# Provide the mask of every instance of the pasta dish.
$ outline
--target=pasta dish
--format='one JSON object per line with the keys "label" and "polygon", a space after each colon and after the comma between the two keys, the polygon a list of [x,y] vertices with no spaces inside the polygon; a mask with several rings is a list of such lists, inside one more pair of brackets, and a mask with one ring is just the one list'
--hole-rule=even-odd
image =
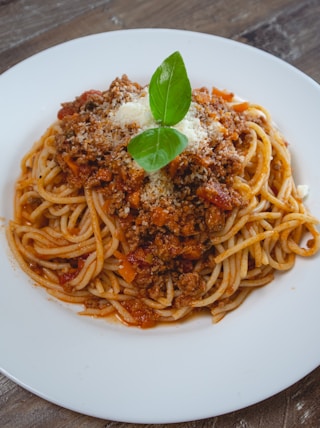
{"label": "pasta dish", "polygon": [[276,272],[292,269],[297,256],[310,257],[319,250],[318,222],[304,206],[301,188],[294,183],[288,144],[273,123],[268,111],[261,106],[237,99],[232,93],[214,88],[200,88],[192,90],[192,102],[186,117],[174,126],[188,137],[188,147],[166,166],[149,174],[133,160],[127,150],[130,139],[141,131],[155,126],[148,107],[148,87],[131,81],[126,75],[115,79],[106,91],[91,90],[62,105],[57,120],[22,159],[20,176],[15,188],[15,217],[9,224],[7,234],[10,246],[21,267],[32,280],[58,299],[83,306],[80,314],[101,317],[115,315],[126,325],[148,328],[163,322],[174,322],[200,312],[210,313],[215,323],[241,304],[251,291],[272,282]]}

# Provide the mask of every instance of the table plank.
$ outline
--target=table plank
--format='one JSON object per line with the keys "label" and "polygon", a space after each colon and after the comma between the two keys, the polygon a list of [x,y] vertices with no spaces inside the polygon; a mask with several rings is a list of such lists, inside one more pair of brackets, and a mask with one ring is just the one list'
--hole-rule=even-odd
{"label": "table plank", "polygon": [[32,0],[19,0],[17,1],[8,1],[6,8],[0,6],[0,18],[1,22],[0,33],[0,52],[14,47],[22,43],[20,41],[26,41],[45,33],[49,30],[71,20],[84,15],[93,8],[106,3],[104,0],[95,0],[93,3],[86,0],[74,0],[71,2],[66,1],[58,3],[50,1]]}
{"label": "table plank", "polygon": [[[300,68],[311,77],[319,81],[319,62],[315,61],[314,54],[319,54],[320,50],[320,2],[317,0],[313,0],[308,2],[301,2],[292,5],[284,11],[276,15],[267,21],[261,22],[256,26],[241,33],[236,39],[264,50]],[[311,58],[307,65],[302,57]]]}

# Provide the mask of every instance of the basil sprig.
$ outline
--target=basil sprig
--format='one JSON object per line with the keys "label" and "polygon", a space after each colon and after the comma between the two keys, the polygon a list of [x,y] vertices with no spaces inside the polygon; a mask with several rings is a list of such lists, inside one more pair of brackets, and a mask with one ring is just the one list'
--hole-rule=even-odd
{"label": "basil sprig", "polygon": [[134,137],[130,141],[128,145],[128,151],[138,164],[148,172],[152,172],[162,168],[170,162],[184,150],[188,144],[188,140],[186,136],[177,130],[171,127],[181,121],[187,113],[190,107],[192,90],[183,60],[181,54],[177,51],[164,60],[154,73],[149,84],[149,105],[153,116],[160,127],[148,129]]}

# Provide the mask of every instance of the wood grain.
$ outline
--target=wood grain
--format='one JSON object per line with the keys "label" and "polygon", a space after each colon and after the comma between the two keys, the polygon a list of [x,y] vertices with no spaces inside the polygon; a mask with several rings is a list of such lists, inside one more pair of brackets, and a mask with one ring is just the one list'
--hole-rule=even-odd
{"label": "wood grain", "polygon": [[[47,0],[0,0],[0,74],[22,60],[46,48],[74,38],[100,32],[131,28],[175,28],[210,33],[240,41],[270,52],[295,66],[320,83],[320,0],[215,0],[160,0],[72,0],[51,1]],[[320,427],[320,368],[317,368],[303,379],[284,391],[264,401],[236,412],[204,420],[178,424],[157,425],[157,427],[194,428],[279,428]],[[52,404],[32,394],[4,376],[0,374],[0,428],[45,427],[49,428],[62,427],[71,428],[75,427],[128,428],[133,425],[123,423],[103,420],[79,414]],[[136,425],[136,427],[152,427],[156,425]]]}
{"label": "wood grain", "polygon": [[[294,3],[284,11],[282,11],[266,22],[260,23],[257,26],[245,31],[236,37],[239,41],[247,43],[264,50],[300,68],[307,74],[319,82],[320,80],[320,74],[319,61],[316,61],[315,54],[319,60],[320,47],[319,43],[320,37],[320,2],[317,0],[313,0],[308,2],[290,2]],[[314,31],[309,31],[311,27]],[[304,60],[308,58],[308,63]]]}

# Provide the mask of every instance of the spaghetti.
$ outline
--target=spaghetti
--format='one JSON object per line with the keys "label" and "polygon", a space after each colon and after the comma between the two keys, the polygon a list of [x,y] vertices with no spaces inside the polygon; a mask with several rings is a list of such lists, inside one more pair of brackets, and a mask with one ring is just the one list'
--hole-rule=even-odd
{"label": "spaghetti", "polygon": [[268,112],[260,106],[237,100],[232,94],[214,88],[210,91],[206,88],[193,90],[191,107],[186,117],[177,127],[188,136],[189,146],[166,167],[154,173],[147,173],[135,163],[126,150],[131,137],[153,125],[148,108],[148,90],[124,76],[115,80],[107,91],[87,91],[72,102],[64,103],[58,113],[58,119],[23,158],[15,192],[15,219],[9,223],[7,234],[10,246],[21,267],[35,283],[44,287],[50,294],[63,301],[84,305],[81,314],[102,317],[116,314],[124,324],[146,328],[162,322],[173,322],[200,311],[211,313],[215,322],[240,305],[252,290],[270,283],[276,271],[284,271],[293,268],[297,255],[307,257],[314,255],[319,249],[318,222],[306,209],[293,180],[287,144],[273,124]]}

